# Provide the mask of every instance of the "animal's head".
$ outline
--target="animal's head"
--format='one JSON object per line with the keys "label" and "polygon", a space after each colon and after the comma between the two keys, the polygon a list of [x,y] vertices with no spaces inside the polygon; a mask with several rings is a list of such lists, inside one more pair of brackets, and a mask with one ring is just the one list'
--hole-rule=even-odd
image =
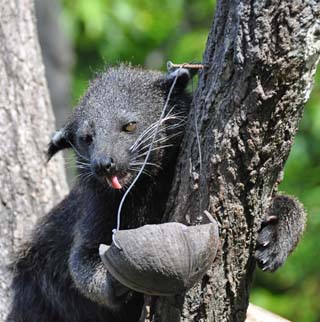
{"label": "animal's head", "polygon": [[49,145],[48,154],[49,159],[60,150],[71,147],[75,152],[77,157],[77,166],[82,178],[94,178],[103,184],[108,184],[115,189],[119,189],[131,182],[141,167],[151,144],[161,114],[173,83],[175,83],[163,120],[159,126],[159,131],[155,139],[149,159],[144,171],[145,175],[155,175],[163,164],[168,156],[167,152],[171,145],[179,142],[190,103],[190,98],[185,89],[190,78],[189,72],[184,68],[167,75],[157,72],[139,69],[123,65],[109,69],[91,82],[88,90],[64,127],[53,136]]}

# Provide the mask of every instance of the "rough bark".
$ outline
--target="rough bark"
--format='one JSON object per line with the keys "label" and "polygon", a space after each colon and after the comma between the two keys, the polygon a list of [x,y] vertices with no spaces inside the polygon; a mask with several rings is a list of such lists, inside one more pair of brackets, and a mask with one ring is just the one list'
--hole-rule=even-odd
{"label": "rough bark", "polygon": [[[173,322],[180,321],[245,321],[250,284],[255,265],[253,257],[257,230],[273,193],[276,189],[293,141],[304,106],[312,87],[312,79],[319,59],[320,45],[320,6],[318,1],[286,0],[219,0],[217,6],[216,14],[202,62],[210,67],[201,73],[188,128],[177,168],[176,177],[168,207],[168,214],[165,220],[193,223],[201,221],[203,211],[208,210],[220,223],[221,249],[217,259],[203,280],[183,297],[157,299],[151,307],[149,318],[153,321]],[[194,112],[197,118],[202,152],[202,170],[200,166],[194,119]]]}
{"label": "rough bark", "polygon": [[69,116],[71,108],[71,72],[74,62],[74,55],[72,45],[70,39],[66,36],[61,27],[59,16],[61,12],[61,8],[60,1],[44,0],[35,0],[35,9],[37,21],[37,28],[42,55],[43,60],[45,67],[45,73],[48,85],[51,100],[56,122],[56,128],[60,128]]}
{"label": "rough bark", "polygon": [[[61,128],[67,120],[71,110],[71,74],[74,63],[74,50],[70,39],[63,31],[60,17],[61,11],[61,5],[59,0],[35,0],[35,10],[37,25],[37,30],[43,61],[45,68],[45,74],[55,119],[55,124],[57,129]],[[67,179],[70,187],[74,176],[74,172],[71,167],[65,168]],[[63,154],[65,160],[69,156],[66,150]]]}
{"label": "rough bark", "polygon": [[4,321],[9,307],[9,293],[10,275],[6,268],[12,255],[17,248],[26,238],[37,218],[48,211],[67,190],[61,159],[47,164],[45,152],[49,136],[53,130],[54,119],[51,109],[35,27],[33,4],[33,0],[9,0],[0,2],[0,129],[1,133],[0,152],[0,228],[1,232],[0,237],[0,321]]}

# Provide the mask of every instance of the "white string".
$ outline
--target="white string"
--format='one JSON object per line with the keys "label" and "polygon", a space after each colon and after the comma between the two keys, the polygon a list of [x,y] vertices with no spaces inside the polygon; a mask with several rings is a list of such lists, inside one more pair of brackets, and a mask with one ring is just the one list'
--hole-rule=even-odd
{"label": "white string", "polygon": [[[198,109],[194,108],[194,122],[196,135],[198,151],[199,155],[199,177],[198,182],[200,186],[198,187],[199,195],[199,214],[197,220],[200,223],[202,220],[202,194],[201,189],[203,176],[202,167],[202,152],[200,138],[198,126],[198,119],[197,110]],[[192,87],[193,101],[193,105],[195,108],[194,102],[195,95],[194,97],[194,84],[192,79]]]}
{"label": "white string", "polygon": [[[163,119],[170,99],[179,74],[179,72],[182,67],[178,67],[180,68],[176,71],[176,75],[171,86],[164,106],[158,122],[150,145],[147,154],[141,167],[137,175],[128,188],[123,196],[119,205],[117,216],[117,225],[116,230],[113,230],[113,235],[120,229],[121,219],[121,213],[122,207],[126,198],[128,194],[135,184],[139,178],[143,171],[147,163],[155,141],[157,135],[159,131],[159,128]],[[116,243],[114,237],[114,235],[112,238],[115,245],[119,248],[120,248]]]}

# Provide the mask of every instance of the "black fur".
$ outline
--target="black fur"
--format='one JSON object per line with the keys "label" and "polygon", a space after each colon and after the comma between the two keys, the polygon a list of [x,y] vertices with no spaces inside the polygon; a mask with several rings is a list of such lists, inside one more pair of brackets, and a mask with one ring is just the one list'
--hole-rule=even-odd
{"label": "black fur", "polygon": [[[142,303],[142,295],[132,292],[120,285],[108,275],[99,257],[98,248],[101,243],[111,244],[111,231],[116,225],[116,214],[124,189],[120,191],[112,189],[106,176],[99,176],[91,166],[92,161],[107,156],[112,158],[117,166],[114,174],[118,175],[123,186],[127,186],[138,172],[130,170],[134,154],[144,153],[146,149],[133,152],[129,149],[143,131],[151,124],[158,120],[165,103],[169,89],[174,79],[161,73],[141,70],[122,65],[108,70],[92,82],[87,92],[65,127],[56,133],[49,144],[48,155],[49,160],[59,150],[71,147],[76,151],[80,177],[68,196],[38,223],[31,240],[22,249],[12,267],[14,276],[13,283],[14,295],[12,309],[7,321],[14,322],[96,322],[138,321]],[[184,69],[178,79],[178,84],[169,103],[168,111],[174,106],[170,115],[177,114],[162,125],[158,137],[164,141],[156,142],[155,147],[170,143],[175,146],[162,149],[154,150],[149,161],[161,167],[147,166],[148,174],[141,177],[127,198],[122,211],[122,228],[134,228],[147,223],[157,223],[161,220],[170,188],[176,158],[183,127],[183,119],[187,114],[192,98],[184,91],[188,81],[187,73]],[[137,122],[137,131],[133,133],[123,132],[123,126],[132,121]],[[165,141],[172,133],[180,131],[180,135]],[[120,310],[119,305],[126,303],[125,310]],[[134,159],[142,162],[144,157]],[[150,137],[145,144],[150,143]]]}

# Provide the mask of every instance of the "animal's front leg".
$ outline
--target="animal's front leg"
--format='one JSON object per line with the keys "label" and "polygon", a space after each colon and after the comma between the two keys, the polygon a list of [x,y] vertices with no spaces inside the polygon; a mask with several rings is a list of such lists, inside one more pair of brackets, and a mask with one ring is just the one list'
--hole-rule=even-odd
{"label": "animal's front leg", "polygon": [[85,296],[91,300],[108,307],[112,310],[119,310],[122,304],[124,304],[130,297],[130,290],[114,279],[107,271],[100,258],[98,251],[98,247],[92,247],[95,245],[90,245],[90,248],[85,245],[81,238],[77,238],[73,247],[72,248],[69,260],[69,268],[74,282],[79,291]]}
{"label": "animal's front leg", "polygon": [[290,253],[294,250],[300,239],[304,230],[306,218],[306,214],[302,205],[293,197],[282,195],[276,195],[272,200],[271,206],[261,226],[257,240],[257,247],[255,255],[259,267],[263,270],[270,271],[274,271],[283,264]]}

